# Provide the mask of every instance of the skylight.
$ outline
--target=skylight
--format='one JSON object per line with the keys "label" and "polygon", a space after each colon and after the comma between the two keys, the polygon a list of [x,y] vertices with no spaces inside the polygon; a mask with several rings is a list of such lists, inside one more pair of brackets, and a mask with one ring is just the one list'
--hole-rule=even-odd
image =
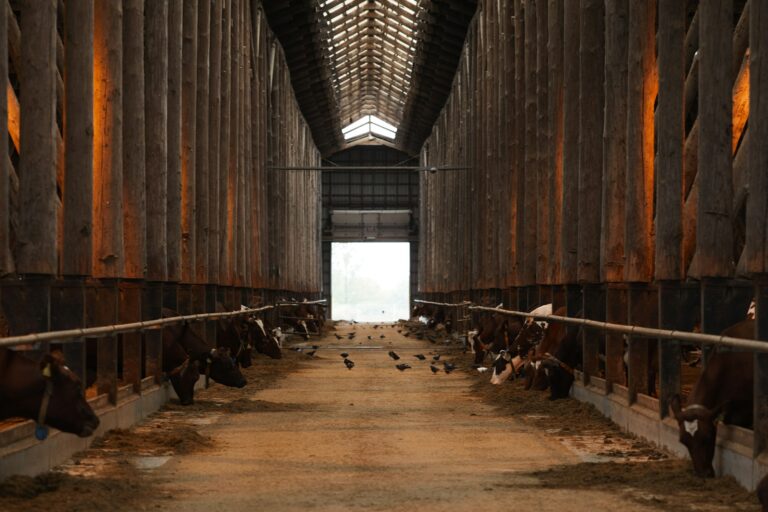
{"label": "skylight", "polygon": [[373,115],[366,115],[341,130],[346,141],[359,138],[365,136],[373,136],[382,137],[390,140],[394,140],[397,132],[397,128],[391,124]]}

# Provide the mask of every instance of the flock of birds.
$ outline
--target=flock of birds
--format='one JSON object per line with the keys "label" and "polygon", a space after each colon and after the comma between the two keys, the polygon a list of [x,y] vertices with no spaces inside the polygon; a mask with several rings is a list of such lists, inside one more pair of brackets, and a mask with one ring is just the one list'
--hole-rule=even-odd
{"label": "flock of birds", "polygon": [[[432,373],[436,374],[443,371],[448,375],[456,369],[455,365],[446,361],[442,361],[442,368],[436,365],[440,364],[441,354],[436,354],[431,357],[429,367]],[[309,347],[294,347],[293,350],[303,353],[310,357],[314,357],[317,351],[320,347],[316,344]],[[343,363],[348,370],[352,370],[355,366],[355,362],[349,359],[349,352],[342,352],[338,355],[343,358]],[[355,340],[357,336],[357,332],[353,331],[344,335],[334,334],[337,340]],[[395,365],[396,370],[403,372],[414,367],[405,362],[400,362]],[[391,349],[387,354],[393,361],[401,361],[401,356]],[[412,356],[419,361],[425,362],[429,358],[425,355],[420,353]],[[406,338],[415,332],[412,331],[403,333],[401,329],[398,329],[397,333],[402,333]],[[437,343],[437,339],[431,335],[426,335],[431,343]],[[415,336],[419,339],[424,339],[425,335],[421,332],[417,332]],[[374,337],[370,335],[366,335],[368,340],[373,341]],[[386,339],[386,335],[382,334],[377,339]],[[374,329],[378,329],[380,325],[373,325]],[[311,348],[311,351],[306,351],[307,348]],[[445,341],[450,344],[450,339]]]}

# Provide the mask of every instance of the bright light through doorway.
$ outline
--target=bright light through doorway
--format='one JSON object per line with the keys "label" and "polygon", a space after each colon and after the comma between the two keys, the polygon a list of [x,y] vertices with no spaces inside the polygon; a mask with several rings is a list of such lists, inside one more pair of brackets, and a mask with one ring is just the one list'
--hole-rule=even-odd
{"label": "bright light through doorway", "polygon": [[409,318],[409,294],[410,252],[409,243],[367,242],[369,243],[332,243],[332,274],[331,278],[332,298],[332,314],[334,319],[353,320],[364,322],[386,322]]}

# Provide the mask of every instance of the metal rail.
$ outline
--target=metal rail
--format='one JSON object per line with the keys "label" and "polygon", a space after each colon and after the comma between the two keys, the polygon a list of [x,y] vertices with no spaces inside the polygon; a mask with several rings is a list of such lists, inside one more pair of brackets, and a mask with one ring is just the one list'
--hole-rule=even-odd
{"label": "metal rail", "polygon": [[508,315],[539,319],[586,327],[608,332],[620,333],[640,337],[693,342],[725,347],[745,349],[760,352],[768,352],[768,341],[737,338],[720,335],[715,335],[673,330],[667,330],[620,324],[554,315],[537,315],[525,312],[478,306],[469,306],[470,310],[494,312]]}
{"label": "metal rail", "polygon": [[186,315],[146,321],[89,328],[82,328],[41,333],[36,333],[18,336],[0,338],[0,347],[8,347],[41,342],[53,341],[64,344],[80,341],[81,338],[95,338],[108,337],[113,335],[161,328],[165,326],[188,322],[207,321],[247,315],[273,309],[274,306],[264,306],[259,308],[226,312]]}
{"label": "metal rail", "polygon": [[447,307],[452,307],[471,306],[472,302],[468,301],[463,301],[465,302],[455,304],[447,303],[441,303],[423,300],[418,299],[414,299],[413,302],[423,304],[433,305]]}
{"label": "metal rail", "polygon": [[320,299],[315,301],[295,302],[284,302],[276,304],[276,307],[289,307],[303,305],[312,305],[327,306],[327,299]]}

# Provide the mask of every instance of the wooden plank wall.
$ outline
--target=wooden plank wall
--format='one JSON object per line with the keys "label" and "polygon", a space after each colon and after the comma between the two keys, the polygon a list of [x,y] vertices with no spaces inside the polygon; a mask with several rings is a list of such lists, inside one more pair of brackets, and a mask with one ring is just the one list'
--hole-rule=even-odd
{"label": "wooden plank wall", "polygon": [[[746,308],[753,296],[759,305],[756,335],[768,340],[765,302],[768,266],[765,126],[768,122],[765,95],[768,83],[764,1],[732,0],[721,2],[674,2],[614,0],[513,0],[507,2],[481,1],[469,31],[451,94],[421,153],[423,166],[469,166],[469,171],[423,173],[419,289],[422,295],[501,290],[521,309],[552,301],[593,318],[689,330],[698,324],[704,332],[716,332],[746,317]],[[585,370],[597,373],[597,350],[606,354],[600,373],[610,384],[625,385],[622,338],[585,339]],[[649,342],[632,340],[628,397],[654,392],[647,376]],[[667,344],[661,350],[660,414],[665,416],[668,397],[679,390],[679,349]],[[757,397],[768,396],[768,358],[761,357],[758,364]],[[759,427],[768,432],[768,407],[756,408]]]}
{"label": "wooden plank wall", "polygon": [[0,157],[0,278],[0,296],[4,305],[13,302],[14,293],[5,292],[4,282],[42,277],[49,285],[59,279],[109,279],[114,287],[127,280],[191,287],[192,304],[210,306],[213,301],[199,294],[200,287],[229,287],[247,290],[272,289],[310,295],[321,291],[320,204],[320,172],[282,173],[270,172],[267,165],[320,165],[320,156],[296,101],[283,52],[267,24],[259,0],[202,0],[155,2],[146,0],[17,2],[0,0],[0,73],[8,77],[7,102],[0,111],[0,121],[7,124],[11,142],[10,154]]}

